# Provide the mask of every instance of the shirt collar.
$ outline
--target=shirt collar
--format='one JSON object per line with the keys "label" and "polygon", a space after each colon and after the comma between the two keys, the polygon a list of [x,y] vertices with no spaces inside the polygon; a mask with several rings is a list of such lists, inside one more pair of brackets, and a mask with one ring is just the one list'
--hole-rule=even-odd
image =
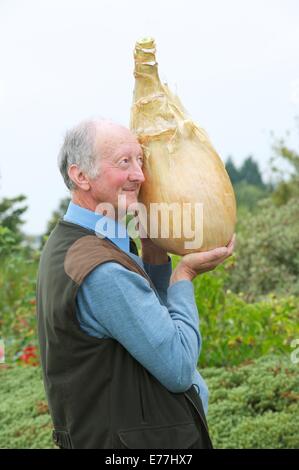
{"label": "shirt collar", "polygon": [[130,252],[130,242],[128,233],[124,224],[118,222],[111,218],[102,215],[80,206],[70,201],[67,211],[62,220],[76,224],[93,231],[98,234],[110,240],[122,250],[128,253]]}

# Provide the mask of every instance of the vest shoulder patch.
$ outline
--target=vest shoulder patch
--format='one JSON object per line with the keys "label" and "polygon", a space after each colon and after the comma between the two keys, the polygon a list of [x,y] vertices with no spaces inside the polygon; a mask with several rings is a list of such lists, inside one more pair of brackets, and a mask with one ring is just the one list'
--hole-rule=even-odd
{"label": "vest shoulder patch", "polygon": [[111,261],[117,262],[130,270],[138,273],[145,277],[142,269],[125,253],[108,241],[93,235],[87,235],[80,238],[73,243],[67,251],[64,262],[64,269],[66,274],[75,282],[80,286],[84,279],[96,266]]}

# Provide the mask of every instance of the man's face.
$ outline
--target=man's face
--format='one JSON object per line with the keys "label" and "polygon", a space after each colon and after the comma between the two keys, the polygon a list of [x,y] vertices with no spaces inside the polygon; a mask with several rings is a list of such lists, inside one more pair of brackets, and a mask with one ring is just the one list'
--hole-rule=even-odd
{"label": "man's face", "polygon": [[91,189],[91,194],[97,205],[101,203],[110,203],[116,210],[118,203],[118,196],[125,196],[125,208],[127,209],[129,205],[136,202],[141,185],[144,180],[144,176],[142,171],[143,159],[143,154],[142,149],[135,136],[128,130],[123,127],[112,127],[98,132],[97,144],[97,154],[100,156],[98,161],[100,170],[98,176],[94,179],[90,181]]}

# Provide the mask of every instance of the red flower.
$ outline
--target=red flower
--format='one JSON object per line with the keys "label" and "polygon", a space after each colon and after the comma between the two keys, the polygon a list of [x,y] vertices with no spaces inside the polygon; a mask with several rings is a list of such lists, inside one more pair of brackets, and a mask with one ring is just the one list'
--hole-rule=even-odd
{"label": "red flower", "polygon": [[37,366],[39,364],[36,352],[37,349],[36,346],[26,346],[28,347],[24,348],[23,352],[19,359],[20,359],[20,361],[33,366]]}

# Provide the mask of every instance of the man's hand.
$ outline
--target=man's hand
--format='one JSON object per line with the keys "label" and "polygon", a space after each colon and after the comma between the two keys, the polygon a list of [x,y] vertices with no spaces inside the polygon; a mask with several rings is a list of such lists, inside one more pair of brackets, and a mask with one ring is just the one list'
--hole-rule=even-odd
{"label": "man's hand", "polygon": [[220,264],[224,262],[225,259],[232,255],[234,249],[235,239],[235,233],[227,246],[214,249],[206,252],[194,253],[188,254],[183,256],[181,260],[173,272],[170,279],[170,285],[181,280],[187,280],[191,281],[198,275],[205,272],[212,270]]}

